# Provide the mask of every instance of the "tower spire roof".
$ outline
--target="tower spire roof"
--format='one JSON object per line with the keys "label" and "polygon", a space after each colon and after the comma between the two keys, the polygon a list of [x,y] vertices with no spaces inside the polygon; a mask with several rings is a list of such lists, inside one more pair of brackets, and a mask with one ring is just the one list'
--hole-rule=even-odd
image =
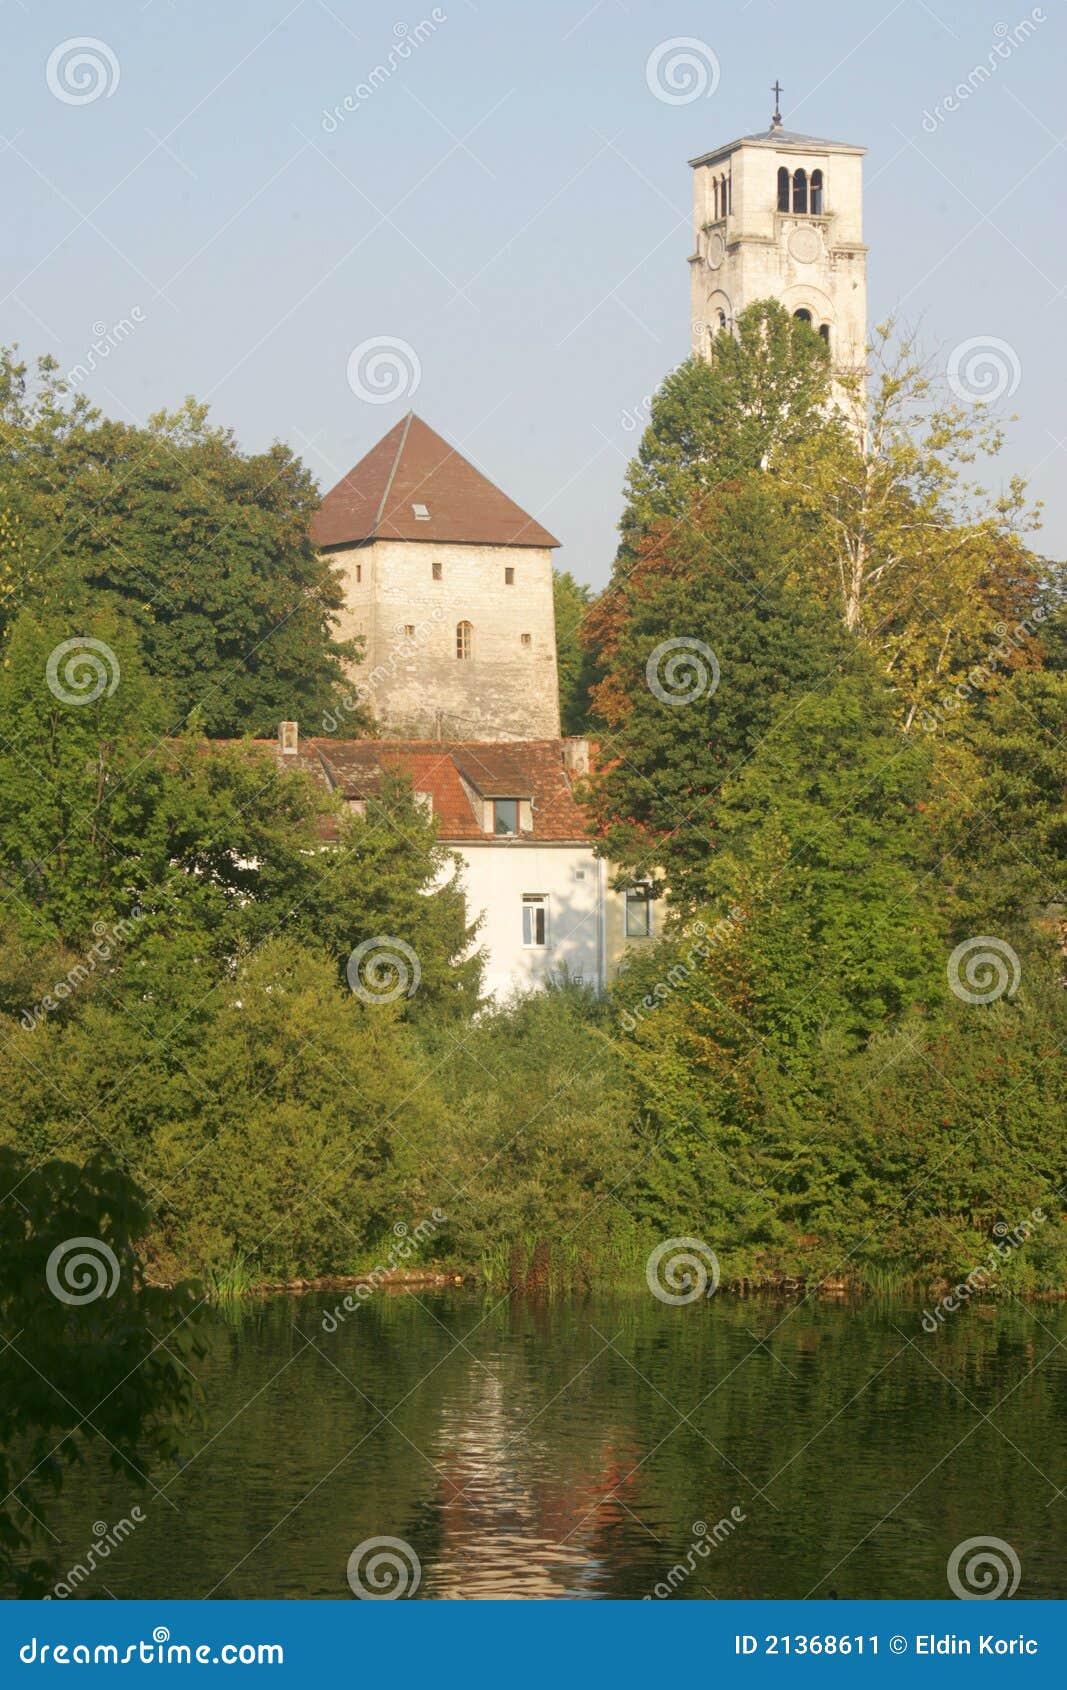
{"label": "tower spire roof", "polygon": [[312,538],[318,546],[353,544],[378,538],[551,548],[560,543],[417,415],[410,411],[327,493],[312,524]]}

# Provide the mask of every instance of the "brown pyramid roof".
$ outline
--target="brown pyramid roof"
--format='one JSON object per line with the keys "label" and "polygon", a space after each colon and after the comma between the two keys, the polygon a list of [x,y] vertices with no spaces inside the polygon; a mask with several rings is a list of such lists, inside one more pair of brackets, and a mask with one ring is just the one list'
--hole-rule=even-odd
{"label": "brown pyramid roof", "polygon": [[[409,412],[326,496],[312,524],[312,538],[319,547],[356,543],[376,538],[540,547],[555,547],[560,543],[415,414]],[[428,513],[420,518],[415,509]]]}

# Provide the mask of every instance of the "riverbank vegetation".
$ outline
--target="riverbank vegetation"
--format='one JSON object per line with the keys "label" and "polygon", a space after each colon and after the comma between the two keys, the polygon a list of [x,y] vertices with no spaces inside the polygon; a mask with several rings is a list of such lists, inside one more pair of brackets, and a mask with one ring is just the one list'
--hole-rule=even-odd
{"label": "riverbank vegetation", "polygon": [[[586,726],[601,746],[588,797],[593,828],[624,879],[670,885],[657,943],[636,951],[606,1000],[571,982],[522,1003],[480,1009],[477,941],[432,821],[398,783],[356,816],[249,744],[230,741],[335,703],[342,651],[330,636],[338,589],[306,546],[306,474],[282,449],[250,461],[193,406],[140,432],[116,428],[8,359],[2,401],[3,668],[0,672],[0,1144],[31,1167],[59,1157],[77,1171],[101,1158],[144,1204],[137,1259],[160,1285],[196,1278],[217,1290],[429,1260],[511,1286],[635,1279],[659,1241],[697,1236],[716,1254],[727,1286],[954,1284],[1023,1222],[1027,1242],[1004,1253],[996,1283],[1019,1292],[1066,1289],[1067,995],[1063,989],[1067,671],[1062,570],[1033,551],[1032,514],[1014,481],[986,495],[976,481],[1000,434],[982,408],[943,406],[909,349],[884,356],[862,440],[830,407],[826,348],[808,328],[770,305],[753,307],[711,364],[684,364],[658,394],[630,479],[619,556],[609,589],[593,603],[565,582],[569,726]],[[397,991],[353,991],[346,965],[356,945],[388,936]],[[55,652],[77,637],[90,682],[56,668]]]}

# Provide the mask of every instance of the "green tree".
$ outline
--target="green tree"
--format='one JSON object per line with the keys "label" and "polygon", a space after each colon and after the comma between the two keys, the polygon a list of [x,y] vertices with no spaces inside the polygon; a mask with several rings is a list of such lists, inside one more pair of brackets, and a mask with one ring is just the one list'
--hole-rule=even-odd
{"label": "green tree", "polygon": [[[209,423],[207,407],[189,399],[177,412],[156,414],[142,427],[106,420],[80,396],[71,399],[52,359],[40,359],[34,379],[8,349],[0,363],[0,432],[8,455],[0,479],[0,542],[17,536],[23,558],[20,588],[7,593],[10,603],[45,605],[75,616],[87,601],[97,610],[110,605],[132,621],[138,632],[149,671],[165,681],[177,725],[195,708],[210,735],[271,734],[281,719],[317,719],[336,701],[345,661],[357,653],[333,637],[344,594],[337,571],[315,552],[308,531],[319,497],[307,468],[280,442],[261,454],[243,454],[230,431]],[[363,719],[346,713],[347,731],[361,732]]]}
{"label": "green tree", "polygon": [[410,790],[393,781],[357,816],[299,769],[289,769],[262,747],[207,744],[194,733],[162,740],[166,708],[144,666],[132,627],[104,612],[88,622],[75,650],[55,664],[63,620],[20,617],[8,640],[6,668],[0,674],[0,717],[7,725],[6,743],[0,742],[0,909],[31,947],[59,947],[77,955],[96,983],[122,966],[111,954],[98,970],[99,940],[111,951],[136,953],[150,935],[161,934],[224,971],[240,947],[260,943],[281,928],[330,954],[342,979],[348,957],[363,942],[394,939],[415,950],[419,990],[403,1000],[410,1014],[464,1015],[477,1001],[481,968],[450,856],[436,842],[436,823],[418,807]]}
{"label": "green tree", "polygon": [[626,508],[620,525],[623,537],[619,569],[631,559],[642,532],[663,520],[688,521],[692,503],[746,472],[772,468],[805,441],[820,441],[841,431],[840,418],[829,408],[830,364],[827,346],[808,324],[792,316],[774,300],[754,302],[738,315],[735,335],[720,335],[712,342],[710,359],[690,358],[668,375],[653,400],[649,423],[625,480]]}
{"label": "green tree", "polygon": [[689,521],[654,530],[643,539],[637,565],[610,587],[593,614],[604,674],[594,693],[594,709],[607,728],[602,738],[602,769],[592,788],[604,854],[636,873],[665,868],[674,902],[692,907],[703,896],[705,869],[719,837],[718,805],[723,784],[803,696],[828,686],[853,645],[811,594],[789,584],[798,542],[773,479],[756,475],[722,489],[716,501],[696,507]]}
{"label": "green tree", "polygon": [[[892,323],[876,329],[866,370],[839,378],[839,392],[853,425],[796,441],[775,467],[795,506],[795,520],[810,542],[801,565],[804,580],[877,655],[897,691],[901,721],[910,729],[1000,643],[1004,624],[1016,624],[1046,601],[1060,571],[1036,558],[1024,541],[1037,522],[1037,512],[1027,507],[1024,481],[1012,476],[992,493],[976,479],[976,465],[993,466],[1004,442],[1004,422],[986,406],[942,402],[939,382],[909,336],[895,344]],[[1039,661],[1035,642],[1023,642],[1005,668],[1022,667]]]}
{"label": "green tree", "polygon": [[582,640],[583,625],[593,599],[592,590],[568,572],[555,570],[553,574],[553,590],[559,693],[562,732],[566,735],[581,735],[588,729],[589,697],[594,671],[592,655]]}

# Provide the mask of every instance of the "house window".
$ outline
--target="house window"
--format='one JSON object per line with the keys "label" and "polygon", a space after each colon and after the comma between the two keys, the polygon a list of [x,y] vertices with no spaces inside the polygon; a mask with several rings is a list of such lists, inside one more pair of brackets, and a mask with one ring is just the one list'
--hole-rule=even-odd
{"label": "house window", "polygon": [[625,922],[624,929],[626,938],[646,938],[652,935],[652,906],[651,889],[647,884],[625,890]]}
{"label": "house window", "polygon": [[528,948],[546,948],[548,943],[548,897],[541,895],[524,895],[522,903],[522,921],[523,947]]}
{"label": "house window", "polygon": [[532,644],[532,637],[530,633],[522,633],[520,636],[520,642],[523,647],[529,648]]}
{"label": "house window", "polygon": [[519,800],[511,798],[493,800],[494,834],[498,836],[518,834],[519,829]]}
{"label": "house window", "polygon": [[515,580],[515,569],[511,566],[506,566],[504,572],[505,584],[509,585],[513,585]]}
{"label": "house window", "polygon": [[432,570],[432,579],[436,581],[442,580],[443,576],[443,564],[439,561],[433,561],[431,566]]}
{"label": "house window", "polygon": [[456,655],[458,660],[468,660],[472,658],[473,646],[473,625],[465,620],[458,623],[456,630]]}

